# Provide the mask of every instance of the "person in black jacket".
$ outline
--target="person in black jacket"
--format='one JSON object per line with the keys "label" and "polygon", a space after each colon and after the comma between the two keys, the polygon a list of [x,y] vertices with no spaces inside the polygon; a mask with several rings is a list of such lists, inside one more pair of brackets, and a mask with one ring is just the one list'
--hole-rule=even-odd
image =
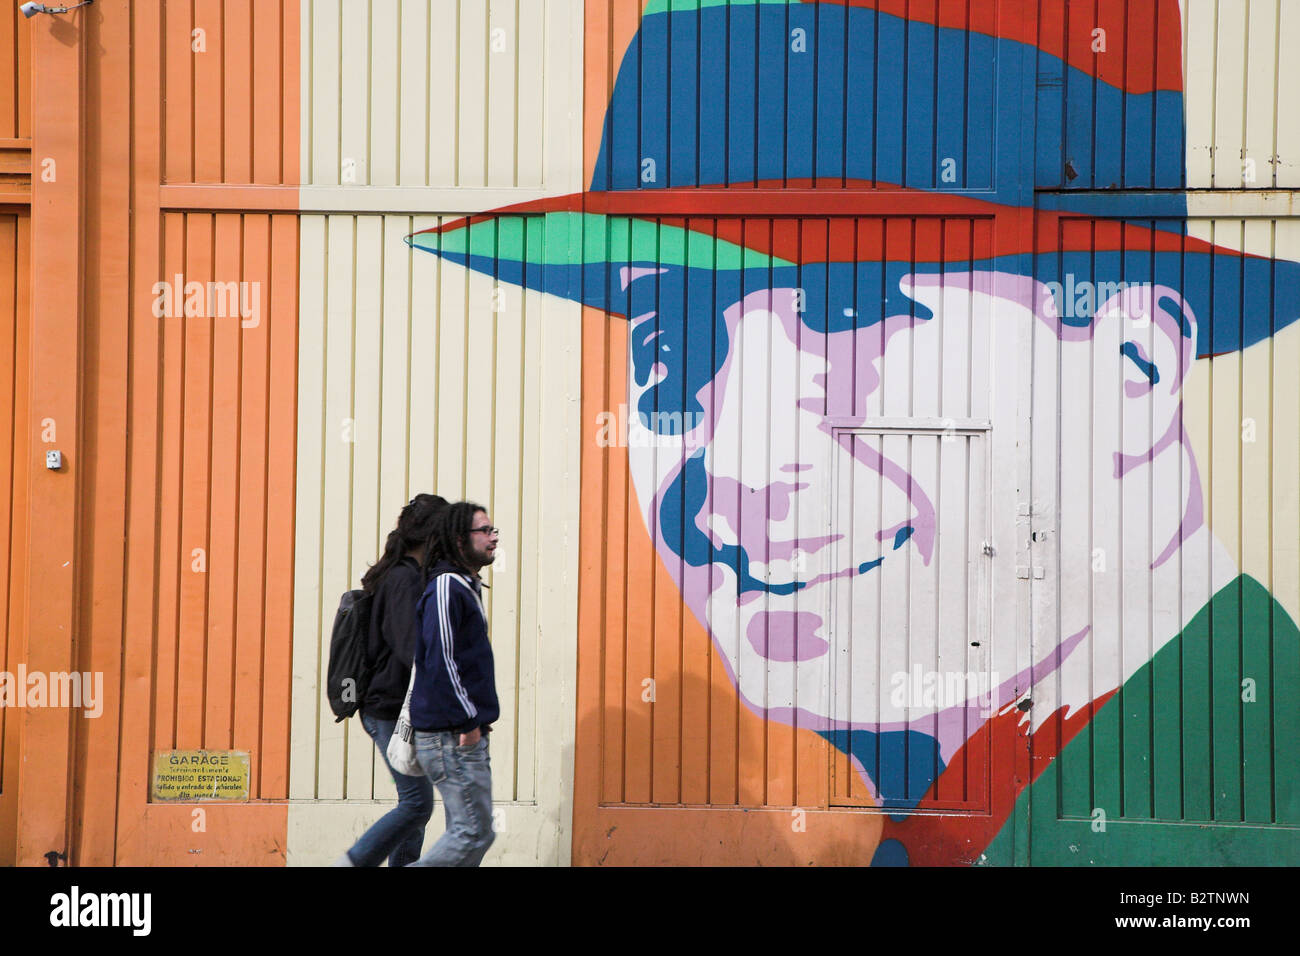
{"label": "person in black jacket", "polygon": [[446,831],[414,866],[477,866],[494,840],[488,734],[499,713],[493,658],[481,596],[480,569],[494,561],[498,535],[485,509],[471,502],[459,502],[447,508],[425,562],[432,562],[428,583],[419,605],[421,622],[410,711],[417,757],[429,780],[437,786],[445,807],[447,822]]}
{"label": "person in black jacket", "polygon": [[426,825],[433,811],[433,789],[428,777],[400,774],[388,764],[386,752],[405,698],[419,634],[418,604],[425,585],[424,562],[429,541],[448,502],[438,495],[419,494],[402,511],[396,527],[388,536],[383,554],[362,578],[362,587],[373,594],[367,653],[373,673],[360,709],[361,724],[374,741],[393,778],[398,792],[398,805],[368,829],[336,863],[341,866],[378,866],[386,856],[390,867],[409,865],[421,855]]}

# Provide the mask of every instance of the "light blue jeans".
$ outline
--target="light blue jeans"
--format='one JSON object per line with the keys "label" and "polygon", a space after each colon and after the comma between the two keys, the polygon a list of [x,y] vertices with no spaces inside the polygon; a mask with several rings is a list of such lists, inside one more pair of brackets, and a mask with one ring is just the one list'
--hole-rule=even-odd
{"label": "light blue jeans", "polygon": [[458,745],[459,735],[445,732],[424,732],[416,730],[414,736],[417,757],[430,782],[437,787],[444,803],[446,822],[445,832],[413,866],[478,866],[494,839],[491,794],[491,780],[488,735],[484,734],[477,743],[463,748]]}
{"label": "light blue jeans", "polygon": [[397,772],[388,764],[386,752],[397,721],[371,717],[364,712],[360,714],[362,726],[374,741],[395,783],[398,794],[398,804],[365,832],[348,852],[348,857],[356,867],[379,866],[387,856],[390,867],[407,866],[419,857],[424,843],[425,827],[433,812],[433,789],[427,777],[405,775]]}

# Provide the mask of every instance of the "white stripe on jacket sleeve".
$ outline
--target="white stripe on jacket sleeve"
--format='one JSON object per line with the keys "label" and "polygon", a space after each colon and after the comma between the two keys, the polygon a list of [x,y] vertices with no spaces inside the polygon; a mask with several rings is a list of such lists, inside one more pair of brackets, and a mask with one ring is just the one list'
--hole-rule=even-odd
{"label": "white stripe on jacket sleeve", "polygon": [[477,711],[465,690],[454,660],[452,633],[449,621],[449,599],[450,595],[449,580],[451,575],[443,574],[438,578],[437,591],[440,637],[445,665],[454,693],[471,719],[477,715]]}

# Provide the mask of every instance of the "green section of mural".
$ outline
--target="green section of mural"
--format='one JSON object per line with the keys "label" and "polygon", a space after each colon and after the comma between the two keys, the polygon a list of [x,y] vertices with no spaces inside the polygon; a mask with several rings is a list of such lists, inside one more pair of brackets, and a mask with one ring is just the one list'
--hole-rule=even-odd
{"label": "green section of mural", "polygon": [[[1300,630],[1260,583],[1244,574],[1220,591],[1201,612],[1115,695],[1018,800],[1014,813],[985,852],[985,863],[1008,866],[1026,834],[1015,832],[1014,821],[1029,817],[1030,861],[1035,865],[1279,865],[1300,863],[1300,766],[1293,753],[1300,734]],[[1105,830],[1093,818],[1098,809],[1105,812]]]}
{"label": "green section of mural", "polygon": [[645,6],[643,15],[648,16],[654,14],[669,12],[683,12],[718,6],[737,6],[766,4],[775,5],[792,5],[801,4],[804,0],[649,0]]}
{"label": "green section of mural", "polygon": [[[776,267],[793,265],[787,261],[720,239],[672,225],[639,218],[554,211],[545,215],[503,215],[447,231],[418,233],[409,238],[412,246],[442,255],[481,257],[494,260],[549,265],[564,265],[647,262],[721,270]],[[552,235],[573,234],[574,229],[581,231],[581,256],[571,255],[575,245],[545,240],[548,229]]]}

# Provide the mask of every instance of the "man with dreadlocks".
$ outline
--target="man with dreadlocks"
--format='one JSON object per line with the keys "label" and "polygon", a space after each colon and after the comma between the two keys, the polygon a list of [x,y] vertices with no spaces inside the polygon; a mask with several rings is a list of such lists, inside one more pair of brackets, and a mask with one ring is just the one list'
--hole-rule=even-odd
{"label": "man with dreadlocks", "polygon": [[442,796],[446,812],[446,831],[413,866],[478,866],[493,840],[488,732],[499,714],[492,652],[481,597],[480,569],[494,561],[498,532],[482,506],[464,500],[446,508],[425,557],[430,577],[419,605],[420,637],[415,658],[416,675],[411,697],[410,713],[419,764]]}

